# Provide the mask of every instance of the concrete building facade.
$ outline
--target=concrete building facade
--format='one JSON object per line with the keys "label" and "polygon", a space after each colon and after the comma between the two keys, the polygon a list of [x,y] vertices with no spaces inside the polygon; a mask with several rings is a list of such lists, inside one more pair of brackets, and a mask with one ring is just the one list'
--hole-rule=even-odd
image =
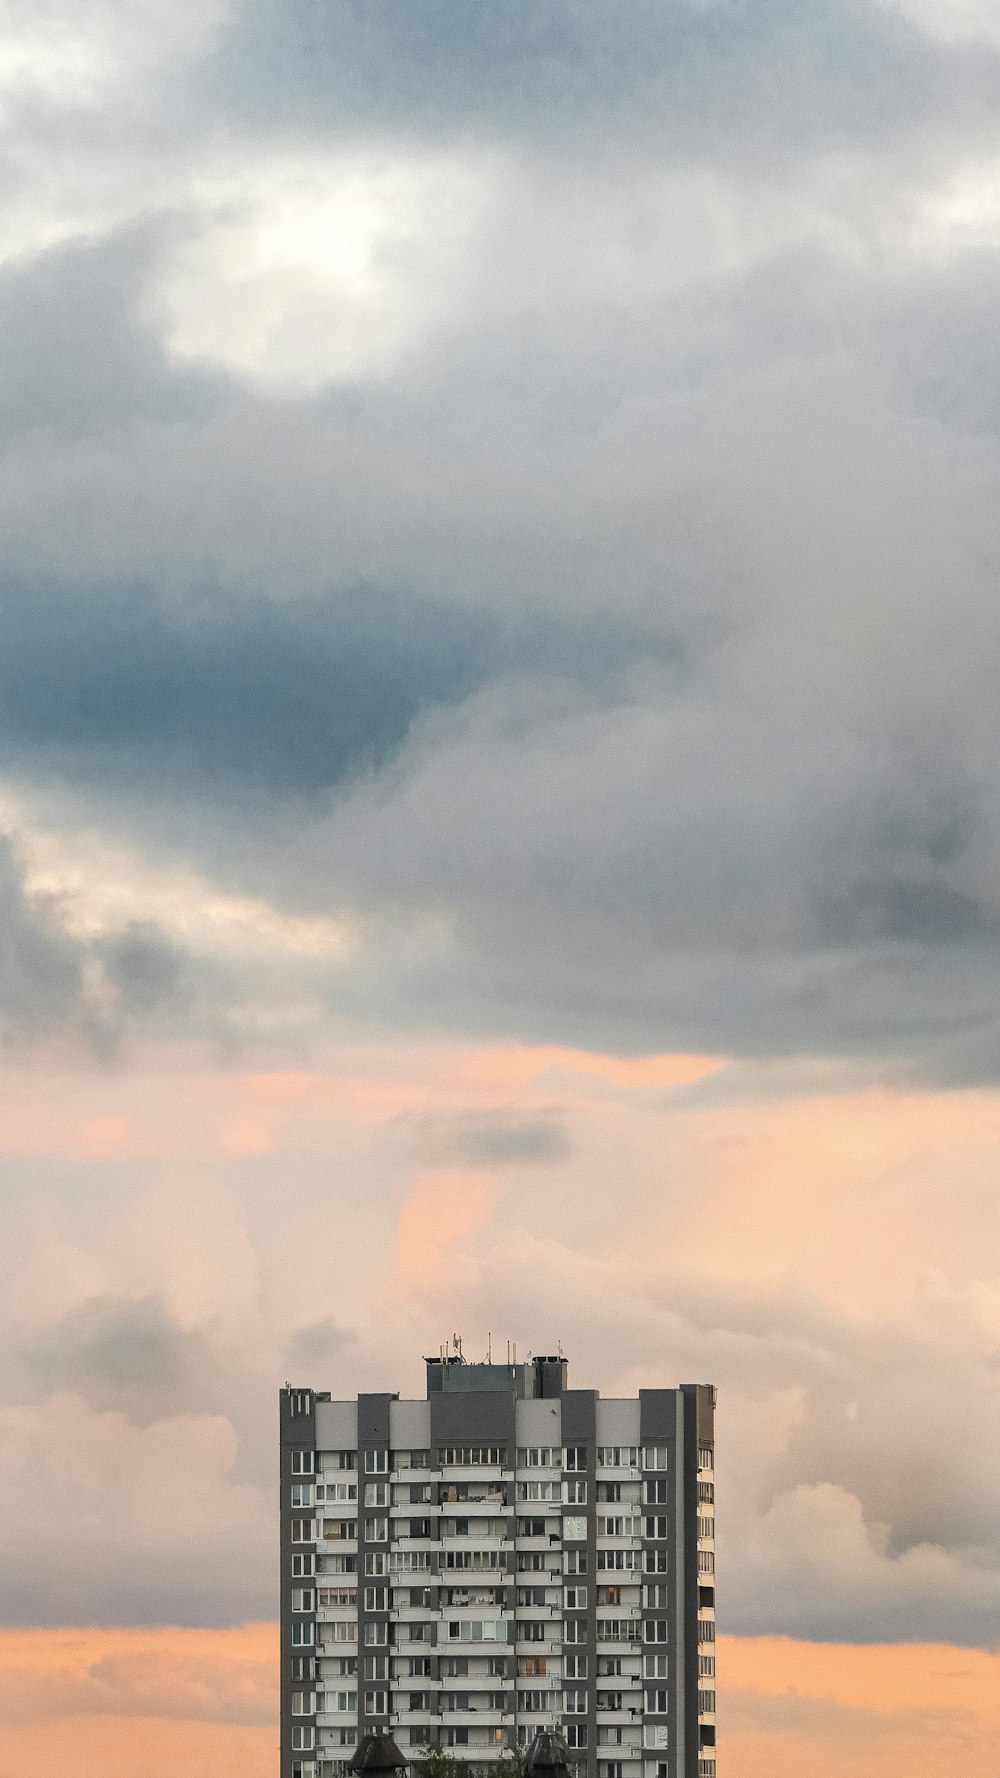
{"label": "concrete building facade", "polygon": [[643,1390],[634,1399],[602,1399],[595,1390],[569,1389],[565,1359],[544,1357],[519,1364],[470,1364],[444,1353],[427,1362],[426,1400],[370,1393],[345,1402],[301,1386],[281,1391],[281,1778],[340,1778],[361,1735],[389,1730],[408,1756],[434,1745],[482,1767],[544,1727],[558,1724],[578,1760],[580,1778],[715,1778],[714,1388],[706,1384]]}

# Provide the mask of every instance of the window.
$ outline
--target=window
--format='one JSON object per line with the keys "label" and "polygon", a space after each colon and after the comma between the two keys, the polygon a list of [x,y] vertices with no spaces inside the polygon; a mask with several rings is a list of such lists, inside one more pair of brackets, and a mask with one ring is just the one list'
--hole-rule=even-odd
{"label": "window", "polygon": [[537,1714],[541,1715],[551,1711],[552,1703],[552,1694],[546,1691],[536,1690],[518,1691],[517,1698],[517,1706],[519,1714]]}
{"label": "window", "polygon": [[365,1713],[370,1716],[389,1715],[389,1693],[385,1690],[375,1690],[365,1692]]}
{"label": "window", "polygon": [[292,1623],[292,1635],[291,1639],[293,1647],[312,1647],[314,1642],[314,1625],[312,1619],[294,1619]]}
{"label": "window", "polygon": [[291,1475],[300,1475],[311,1476],[314,1472],[314,1461],[315,1455],[312,1450],[294,1450],[291,1454]]}
{"label": "window", "polygon": [[645,1549],[643,1567],[646,1573],[667,1573],[669,1553],[665,1547],[664,1549]]}
{"label": "window", "polygon": [[598,1536],[617,1537],[632,1537],[641,1535],[641,1520],[638,1515],[622,1515],[599,1515],[597,1521],[597,1532]]}
{"label": "window", "polygon": [[309,1656],[295,1656],[292,1660],[292,1678],[297,1681],[312,1680],[316,1678],[317,1670],[317,1665],[315,1657]]}
{"label": "window", "polygon": [[613,1549],[613,1550],[597,1550],[597,1571],[633,1571],[636,1566],[638,1552],[633,1550]]}
{"label": "window", "polygon": [[469,1742],[469,1730],[467,1726],[454,1726],[441,1729],[441,1746],[467,1746]]}
{"label": "window", "polygon": [[402,1551],[394,1550],[389,1557],[390,1568],[393,1573],[400,1574],[427,1572],[430,1568],[430,1551]]}
{"label": "window", "polygon": [[528,1607],[544,1607],[546,1603],[546,1589],[542,1587],[518,1587],[517,1592],[517,1604],[519,1608]]}
{"label": "window", "polygon": [[364,1491],[364,1504],[365,1508],[376,1507],[387,1507],[389,1503],[389,1483],[370,1482],[365,1484]]}
{"label": "window", "polygon": [[597,1467],[620,1468],[634,1468],[639,1466],[639,1447],[623,1446],[621,1447],[599,1447],[597,1451]]}
{"label": "window", "polygon": [[668,1692],[665,1688],[662,1689],[651,1689],[646,1691],[646,1710],[648,1714],[666,1715],[669,1709]]}
{"label": "window", "polygon": [[292,1765],[292,1778],[317,1778],[318,1766],[317,1762],[313,1760],[295,1760]]}
{"label": "window", "polygon": [[314,1499],[313,1483],[292,1483],[290,1501],[292,1508],[312,1507]]}
{"label": "window", "polygon": [[355,1713],[357,1709],[357,1692],[352,1690],[337,1690],[324,1692],[324,1710],[333,1713]]}
{"label": "window", "polygon": [[664,1643],[668,1641],[668,1623],[666,1619],[645,1619],[643,1626],[645,1643]]}
{"label": "window", "polygon": [[496,1621],[449,1620],[448,1625],[448,1639],[452,1641],[457,1640],[464,1642],[495,1642],[501,1639],[497,1633],[498,1627]]}
{"label": "window", "polygon": [[[439,1567],[443,1570],[497,1571],[505,1569],[504,1552],[495,1550],[442,1550],[439,1556]],[[520,1557],[518,1563],[519,1569],[527,1565],[527,1558]],[[540,1568],[542,1559],[539,1554],[538,1564]]]}
{"label": "window", "polygon": [[663,1609],[669,1607],[669,1587],[666,1583],[646,1584],[643,1589],[643,1602],[646,1607],[656,1609]]}
{"label": "window", "polygon": [[332,1471],[357,1470],[357,1452],[352,1450],[327,1452],[322,1454],[321,1465],[324,1474]]}
{"label": "window", "polygon": [[336,1657],[328,1661],[327,1666],[329,1676],[338,1678],[351,1677],[356,1677],[358,1668],[357,1657]]}
{"label": "window", "polygon": [[302,1578],[312,1576],[315,1572],[315,1555],[314,1551],[292,1554],[292,1578]]}
{"label": "window", "polygon": [[599,1504],[604,1503],[620,1502],[622,1498],[622,1485],[620,1481],[598,1481],[596,1497]]}
{"label": "window", "polygon": [[698,1668],[699,1676],[704,1677],[714,1677],[716,1672],[715,1655],[699,1655],[698,1662]]}
{"label": "window", "polygon": [[312,1751],[315,1746],[315,1729],[314,1725],[299,1724],[292,1727],[292,1751]]}
{"label": "window", "polygon": [[566,1714],[587,1714],[587,1688],[572,1688],[566,1689],[564,1707]]}
{"label": "window", "polygon": [[316,1704],[316,1694],[312,1691],[293,1691],[291,1697],[291,1712],[293,1716],[310,1716],[315,1714]]}
{"label": "window", "polygon": [[327,1641],[335,1643],[353,1643],[357,1641],[357,1633],[358,1627],[356,1622],[339,1621],[327,1626],[324,1633]]}
{"label": "window", "polygon": [[668,1504],[668,1480],[663,1477],[646,1478],[644,1484],[643,1493],[644,1503],[647,1505]]}
{"label": "window", "polygon": [[563,1626],[563,1641],[567,1644],[579,1644],[588,1642],[588,1627],[586,1619],[573,1619],[565,1622]]}
{"label": "window", "polygon": [[439,1467],[461,1467],[484,1466],[506,1467],[507,1455],[506,1447],[496,1447],[473,1445],[457,1447],[439,1447],[438,1454]]}
{"label": "window", "polygon": [[529,1620],[519,1623],[517,1633],[520,1641],[541,1641],[546,1640],[550,1626],[543,1621],[536,1621]]}
{"label": "window", "polygon": [[290,1412],[293,1417],[306,1416],[312,1412],[312,1391],[292,1391],[289,1395],[289,1402]]}
{"label": "window", "polygon": [[668,1749],[668,1728],[666,1724],[647,1724],[644,1729],[644,1744],[646,1748],[659,1751]]}
{"label": "window", "polygon": [[643,1452],[643,1467],[648,1470],[666,1470],[668,1466],[669,1447],[665,1445],[647,1446]]}
{"label": "window", "polygon": [[562,1453],[558,1448],[540,1447],[519,1447],[517,1451],[517,1468],[560,1468]]}
{"label": "window", "polygon": [[[388,1624],[383,1621],[368,1621],[364,1627],[364,1640],[366,1646],[388,1646]],[[413,1628],[411,1625],[411,1637]]]}
{"label": "window", "polygon": [[321,1561],[321,1572],[325,1575],[349,1575],[353,1576],[357,1574],[358,1560],[357,1555],[338,1554],[324,1555]]}
{"label": "window", "polygon": [[322,1536],[324,1541],[343,1541],[356,1542],[358,1529],[357,1521],[353,1519],[345,1520],[324,1519],[322,1523]]}
{"label": "window", "polygon": [[699,1620],[698,1626],[699,1640],[702,1643],[714,1643],[716,1639],[716,1627],[714,1621],[710,1620]]}
{"label": "window", "polygon": [[587,1722],[570,1723],[565,1726],[565,1736],[567,1744],[570,1748],[584,1749],[588,1746]]}
{"label": "window", "polygon": [[566,1678],[570,1679],[585,1680],[588,1676],[588,1657],[584,1655],[566,1655],[564,1663],[564,1673]]}
{"label": "window", "polygon": [[519,1502],[526,1501],[530,1502],[535,1501],[558,1502],[560,1498],[560,1484],[556,1481],[527,1480],[516,1482],[516,1497]]}
{"label": "window", "polygon": [[385,1576],[389,1570],[389,1559],[388,1552],[382,1551],[368,1551],[365,1555],[365,1575],[370,1576]]}
{"label": "window", "polygon": [[522,1656],[517,1659],[517,1671],[518,1677],[529,1677],[534,1678],[547,1676],[548,1668],[548,1657],[542,1656]]}
{"label": "window", "polygon": [[699,1551],[697,1564],[699,1573],[704,1574],[713,1575],[715,1563],[714,1553],[710,1551]]}
{"label": "window", "polygon": [[576,1585],[564,1588],[564,1609],[569,1610],[585,1609],[587,1604],[587,1587]]}
{"label": "window", "polygon": [[296,1543],[311,1543],[314,1539],[314,1523],[312,1519],[304,1519],[299,1518],[291,1520],[291,1542]]}
{"label": "window", "polygon": [[621,1761],[599,1761],[598,1768],[598,1778],[622,1778],[623,1770],[623,1765]]}
{"label": "window", "polygon": [[716,1694],[714,1690],[700,1690],[698,1694],[698,1707],[699,1713],[714,1713],[716,1708]]}
{"label": "window", "polygon": [[[431,1537],[431,1521],[429,1517],[411,1519],[403,1522],[400,1532],[401,1535],[407,1535],[412,1539],[426,1539]],[[408,1530],[404,1529],[408,1524]]]}
{"label": "window", "polygon": [[292,1588],[292,1612],[311,1612],[314,1608],[314,1589]]}
{"label": "window", "polygon": [[389,1589],[385,1587],[365,1587],[364,1592],[364,1606],[366,1611],[385,1611],[389,1609]]}
{"label": "window", "polygon": [[585,1480],[574,1479],[563,1483],[563,1499],[566,1504],[585,1505],[587,1501],[587,1484]]}
{"label": "window", "polygon": [[423,1713],[429,1713],[432,1707],[432,1693],[419,1691],[408,1693],[408,1708],[410,1712]]}
{"label": "window", "polygon": [[516,1535],[520,1537],[545,1537],[545,1518],[517,1518],[516,1523]]}
{"label": "window", "polygon": [[716,1760],[709,1757],[707,1758],[699,1758],[698,1763],[698,1778],[716,1778]]}
{"label": "window", "polygon": [[597,1603],[599,1607],[620,1607],[623,1602],[622,1596],[623,1588],[619,1585],[599,1585],[597,1589]]}
{"label": "window", "polygon": [[714,1502],[714,1483],[703,1480],[699,1480],[697,1484],[697,1501],[710,1504]]}
{"label": "window", "polygon": [[392,1468],[397,1471],[404,1471],[409,1469],[426,1470],[430,1469],[430,1450],[422,1450],[398,1451],[392,1453]]}
{"label": "window", "polygon": [[351,1503],[357,1500],[357,1484],[352,1482],[337,1481],[317,1484],[316,1499],[327,1504],[340,1503]]}
{"label": "window", "polygon": [[715,1595],[714,1586],[710,1585],[699,1585],[698,1592],[698,1598],[699,1610],[714,1608],[715,1600]]}
{"label": "window", "polygon": [[367,1449],[364,1454],[364,1469],[366,1474],[384,1475],[388,1473],[389,1467],[389,1454],[387,1450],[379,1449]]}
{"label": "window", "polygon": [[586,1575],[588,1571],[588,1551],[584,1550],[571,1550],[564,1552],[563,1561],[563,1572],[568,1575]]}
{"label": "window", "polygon": [[668,1519],[666,1515],[650,1516],[645,1517],[644,1534],[647,1539],[665,1539],[669,1536],[668,1527]]}
{"label": "window", "polygon": [[597,1665],[598,1677],[622,1677],[622,1656],[598,1656]]}
{"label": "window", "polygon": [[318,1602],[321,1609],[336,1607],[355,1607],[357,1600],[357,1587],[345,1586],[338,1587],[320,1587],[318,1591]]}
{"label": "window", "polygon": [[630,1640],[633,1634],[633,1629],[631,1621],[627,1619],[611,1618],[602,1618],[597,1621],[597,1640],[602,1641]]}
{"label": "window", "polygon": [[668,1675],[668,1657],[664,1654],[649,1655],[645,1654],[643,1664],[643,1677],[665,1679]]}
{"label": "window", "polygon": [[710,1539],[714,1537],[715,1523],[714,1518],[708,1517],[699,1517],[697,1523],[697,1533],[699,1538],[703,1538]]}
{"label": "window", "polygon": [[587,1464],[587,1457],[586,1446],[579,1445],[565,1448],[563,1452],[563,1460],[564,1468],[568,1471],[582,1472],[586,1470]]}
{"label": "window", "polygon": [[624,1694],[620,1691],[598,1691],[596,1697],[596,1705],[598,1710],[615,1713],[620,1713],[623,1709],[623,1698]]}
{"label": "window", "polygon": [[710,1447],[703,1446],[699,1448],[699,1469],[710,1471],[714,1469],[714,1450]]}
{"label": "window", "polygon": [[568,1540],[585,1541],[587,1533],[586,1516],[572,1516],[568,1515],[563,1518],[562,1530],[564,1539]]}
{"label": "window", "polygon": [[624,1741],[623,1730],[621,1726],[599,1725],[597,1731],[597,1745],[607,1747],[611,1746],[616,1747],[622,1746]]}
{"label": "window", "polygon": [[383,1517],[367,1517],[364,1522],[364,1530],[365,1540],[369,1542],[386,1541],[388,1537],[388,1519]]}

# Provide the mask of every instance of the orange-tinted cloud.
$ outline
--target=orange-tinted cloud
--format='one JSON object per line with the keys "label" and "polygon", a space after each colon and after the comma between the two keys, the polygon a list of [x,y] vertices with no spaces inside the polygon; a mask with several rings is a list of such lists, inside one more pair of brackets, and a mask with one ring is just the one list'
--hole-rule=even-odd
{"label": "orange-tinted cloud", "polygon": [[780,1638],[719,1639],[719,1701],[720,1767],[742,1778],[913,1778],[916,1773],[945,1778],[995,1778],[1000,1760],[1000,1654],[936,1645],[857,1646],[802,1643]]}
{"label": "orange-tinted cloud", "polygon": [[[272,1778],[277,1754],[277,1629],[270,1623],[229,1630],[68,1630],[0,1631],[0,1777],[75,1778],[177,1778]],[[936,1645],[864,1647],[725,1637],[719,1643],[720,1767],[737,1778],[911,1778],[917,1772],[948,1778],[995,1778],[1000,1750],[1000,1655]]]}

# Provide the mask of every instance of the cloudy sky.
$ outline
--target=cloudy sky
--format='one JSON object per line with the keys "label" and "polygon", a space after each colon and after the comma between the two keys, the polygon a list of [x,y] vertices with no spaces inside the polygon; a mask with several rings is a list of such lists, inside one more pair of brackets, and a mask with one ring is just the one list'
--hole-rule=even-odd
{"label": "cloudy sky", "polygon": [[718,1383],[722,1729],[745,1778],[995,1778],[1000,1747],[1000,963],[1000,9],[979,0],[0,0],[0,1773],[159,1778],[264,1778],[274,1763],[275,1391],[281,1380],[420,1393],[422,1353],[453,1333],[569,1354],[572,1380],[610,1394],[684,1379]]}

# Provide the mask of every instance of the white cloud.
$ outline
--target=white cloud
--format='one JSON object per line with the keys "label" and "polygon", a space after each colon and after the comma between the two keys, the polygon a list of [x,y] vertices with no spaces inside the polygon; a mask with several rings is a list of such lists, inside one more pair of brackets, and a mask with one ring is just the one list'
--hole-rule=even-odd
{"label": "white cloud", "polygon": [[489,197],[489,171],[473,158],[412,152],[361,156],[352,153],[291,157],[234,166],[221,164],[196,182],[188,197],[193,231],[165,268],[150,305],[161,320],[168,349],[178,357],[215,363],[274,390],[304,393],[336,380],[384,376],[456,312],[470,240]]}
{"label": "white cloud", "polygon": [[0,109],[42,99],[55,108],[93,107],[117,91],[131,101],[138,95],[132,89],[166,64],[204,53],[233,12],[232,0],[173,0],[166,6],[155,0],[2,0],[0,7]]}

